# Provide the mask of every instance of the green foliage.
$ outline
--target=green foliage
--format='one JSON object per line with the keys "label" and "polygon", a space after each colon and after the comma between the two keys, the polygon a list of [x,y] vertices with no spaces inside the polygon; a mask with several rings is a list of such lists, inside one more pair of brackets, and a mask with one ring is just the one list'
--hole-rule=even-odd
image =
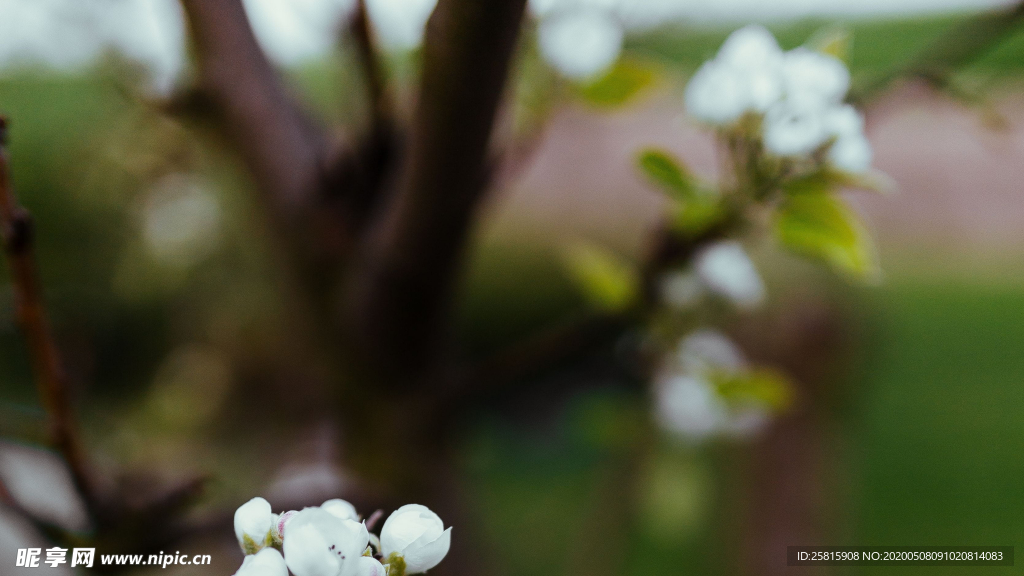
{"label": "green foliage", "polygon": [[880,273],[875,249],[871,236],[852,210],[840,198],[831,194],[822,193],[818,194],[792,194],[780,206],[774,225],[777,238],[788,248],[796,252],[823,260],[838,270],[864,280],[876,280]]}
{"label": "green foliage", "polygon": [[711,380],[716,386],[720,395],[729,403],[738,404],[755,404],[763,406],[777,412],[787,410],[792,404],[795,396],[793,383],[783,374],[775,370],[763,368],[744,372],[736,373],[732,372],[713,375]]}
{"label": "green foliage", "polygon": [[639,274],[633,265],[614,254],[602,248],[587,244],[579,244],[567,250],[565,261],[571,277],[577,282],[587,300],[597,308],[610,311],[622,311],[631,306],[638,296],[640,283]]}
{"label": "green foliage", "polygon": [[629,102],[653,84],[658,77],[658,73],[652,65],[646,62],[634,59],[622,58],[603,76],[594,82],[580,88],[581,95],[587,102],[598,107],[611,108],[621,106]]}
{"label": "green foliage", "polygon": [[673,198],[679,200],[687,200],[693,198],[696,191],[695,180],[687,168],[679,163],[670,153],[659,149],[649,148],[643,150],[638,157],[638,166],[644,175]]}

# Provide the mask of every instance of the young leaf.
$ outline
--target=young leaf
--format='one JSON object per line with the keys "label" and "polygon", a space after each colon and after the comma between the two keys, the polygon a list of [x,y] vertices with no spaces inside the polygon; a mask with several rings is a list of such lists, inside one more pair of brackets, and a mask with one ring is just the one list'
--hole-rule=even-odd
{"label": "young leaf", "polygon": [[686,168],[679,164],[671,154],[662,150],[650,148],[641,151],[638,157],[638,165],[641,171],[654,183],[660,187],[672,197],[677,200],[687,200],[693,198],[696,192],[694,178]]}
{"label": "young leaf", "polygon": [[592,83],[581,88],[581,95],[592,105],[608,108],[616,107],[626,104],[646,88],[653,84],[657,76],[655,69],[649,64],[635,60],[623,58],[618,61],[604,76]]}
{"label": "young leaf", "polygon": [[880,274],[875,248],[871,236],[851,209],[838,196],[824,194],[799,194],[788,196],[778,211],[775,222],[775,234],[786,247],[796,252],[823,260],[838,270],[858,278],[870,281],[877,280]]}
{"label": "young leaf", "polygon": [[785,410],[791,406],[795,396],[793,384],[786,376],[772,369],[761,368],[749,371],[737,373],[724,373],[713,375],[712,380],[717,387],[719,393],[727,402],[737,404],[758,404],[777,412]]}
{"label": "young leaf", "polygon": [[715,196],[705,194],[703,195],[694,195],[692,199],[681,203],[676,207],[673,222],[675,230],[687,236],[697,236],[717,223],[723,218],[724,208]]}
{"label": "young leaf", "polygon": [[852,42],[852,36],[848,29],[838,26],[829,26],[817,31],[808,42],[808,46],[812,49],[835,57],[844,61],[848,61]]}
{"label": "young leaf", "polygon": [[565,260],[569,273],[580,287],[584,295],[595,307],[609,311],[618,311],[625,310],[633,304],[639,294],[640,281],[639,274],[633,265],[605,249],[589,244],[579,244],[567,249]]}

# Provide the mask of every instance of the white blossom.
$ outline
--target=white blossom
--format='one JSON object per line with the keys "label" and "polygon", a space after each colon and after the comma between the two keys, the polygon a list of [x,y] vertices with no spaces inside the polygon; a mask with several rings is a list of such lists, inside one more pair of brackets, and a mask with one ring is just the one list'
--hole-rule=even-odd
{"label": "white blossom", "polygon": [[697,439],[702,439],[715,433],[726,419],[726,406],[710,384],[704,379],[687,375],[681,375],[666,379],[658,384],[655,390],[656,396],[656,417],[659,424],[666,430]]}
{"label": "white blossom", "polygon": [[823,110],[812,101],[787,99],[776,104],[766,113],[763,124],[763,141],[767,151],[778,156],[802,156],[810,153],[824,143],[828,137],[823,117]]}
{"label": "white blossom", "polygon": [[721,241],[703,249],[695,257],[695,269],[700,278],[711,290],[728,298],[740,307],[749,308],[759,305],[764,300],[766,291],[762,279],[740,243],[735,241]]}
{"label": "white blossom", "polygon": [[436,514],[423,505],[409,504],[400,508],[390,515],[383,526],[381,532],[382,554],[388,559],[393,553],[404,558],[408,575],[425,572],[440,563],[449,551],[451,534],[451,528],[445,529],[441,520]]}
{"label": "white blossom", "polygon": [[288,571],[283,557],[279,551],[273,548],[266,548],[255,554],[246,556],[241,566],[235,574],[235,576],[288,576]]}
{"label": "white blossom", "polygon": [[862,173],[869,169],[872,161],[872,149],[864,134],[864,120],[862,115],[850,105],[845,105],[832,108],[825,115],[826,130],[836,139],[829,150],[828,159],[831,164],[840,170],[852,173]]}
{"label": "white blossom", "polygon": [[263,548],[273,525],[274,519],[270,504],[260,496],[252,499],[237,509],[234,516],[234,527],[236,536],[244,551],[248,554],[253,554]]}
{"label": "white blossom", "polygon": [[693,117],[714,125],[726,125],[736,121],[747,111],[750,99],[746,82],[742,71],[725,63],[712,60],[703,64],[692,77],[686,87],[684,98],[687,111]]}
{"label": "white blossom", "polygon": [[864,127],[864,119],[861,113],[856,110],[852,105],[845,104],[839,106],[831,107],[825,111],[823,119],[825,127],[829,134],[838,138],[863,135]]}
{"label": "white blossom", "polygon": [[288,522],[283,546],[285,563],[295,576],[362,576],[366,565],[359,560],[368,545],[369,537],[365,525],[352,520],[342,519],[320,508],[307,508],[294,515]]}
{"label": "white blossom", "polygon": [[354,506],[350,503],[341,499],[333,499],[323,502],[321,508],[323,509],[339,518],[359,521],[359,516]]}
{"label": "white blossom", "polygon": [[786,53],[783,58],[782,72],[788,97],[820,99],[824,103],[840,103],[845,96],[850,86],[850,74],[845,64],[836,57],[803,47],[798,47]]}
{"label": "white blossom", "polygon": [[827,157],[830,163],[840,170],[851,173],[863,173],[870,168],[873,154],[870,144],[865,136],[860,135],[845,137],[841,137],[833,143],[829,150]]}
{"label": "white blossom", "polygon": [[585,80],[593,78],[604,72],[617,60],[622,48],[624,32],[622,26],[610,13],[592,9],[584,9],[557,13],[543,19],[538,28],[538,40],[541,53],[546,61],[567,77],[577,80]]}
{"label": "white blossom", "polygon": [[721,47],[716,58],[725,63],[746,70],[752,70],[768,68],[776,68],[782,64],[783,54],[771,32],[759,25],[748,25],[733,32],[726,40]]}

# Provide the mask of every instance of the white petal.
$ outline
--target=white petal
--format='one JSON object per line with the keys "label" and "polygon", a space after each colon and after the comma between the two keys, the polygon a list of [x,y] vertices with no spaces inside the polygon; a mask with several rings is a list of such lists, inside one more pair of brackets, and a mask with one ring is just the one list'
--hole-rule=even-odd
{"label": "white petal", "polygon": [[850,137],[863,135],[864,125],[864,118],[853,106],[847,105],[836,106],[825,111],[823,120],[825,124],[826,129],[830,135],[840,138]]}
{"label": "white petal", "polygon": [[237,572],[235,576],[288,576],[288,571],[283,557],[280,552],[273,548],[266,548],[254,555],[247,556],[242,565]]}
{"label": "white petal", "polygon": [[354,506],[350,503],[341,499],[332,499],[322,503],[321,508],[339,518],[353,520],[358,520],[359,516]]}
{"label": "white petal", "polygon": [[270,504],[264,499],[257,496],[237,509],[234,516],[234,527],[236,536],[241,544],[246,536],[250,537],[258,546],[262,546],[273,524],[273,517]]}
{"label": "white petal", "polygon": [[799,156],[808,154],[825,142],[828,136],[822,116],[822,111],[813,100],[803,99],[787,99],[770,108],[765,116],[763,124],[763,138],[766,149],[770,152],[779,156]]}
{"label": "white petal", "polygon": [[702,439],[718,431],[726,418],[726,410],[724,404],[709,384],[704,380],[689,376],[676,376],[668,379],[660,383],[655,390],[656,396],[656,416],[659,424],[667,430],[695,439]]}
{"label": "white petal", "polygon": [[551,15],[544,19],[538,27],[538,39],[540,50],[546,61],[568,78],[580,80],[592,78],[607,70],[617,59],[622,48],[624,32],[621,25],[605,12],[594,10],[579,10]]}
{"label": "white petal", "polygon": [[762,26],[754,25],[749,25],[734,31],[726,40],[718,52],[718,59],[731,65],[749,70],[755,70],[780,65],[782,58],[782,52],[772,34]]}
{"label": "white petal", "polygon": [[386,557],[393,553],[403,554],[409,546],[424,538],[429,542],[441,536],[444,529],[441,519],[433,512],[424,506],[416,504],[410,504],[401,507],[389,516],[381,530],[380,536],[382,547],[382,553]]}
{"label": "white petal", "polygon": [[717,242],[698,253],[695,260],[695,269],[708,288],[728,298],[741,307],[748,308],[759,305],[765,298],[765,287],[759,274],[740,244],[734,241]]}
{"label": "white petal", "polygon": [[687,111],[691,116],[714,125],[725,125],[737,120],[748,110],[751,101],[746,76],[743,72],[726,64],[710,60],[700,67],[687,84],[684,97]]}
{"label": "white petal", "polygon": [[803,47],[799,47],[786,53],[783,59],[783,73],[786,83],[787,94],[794,97],[815,97],[827,102],[839,103],[845,96],[850,84],[850,74],[845,64],[833,56],[811,50]]}
{"label": "white petal", "polygon": [[291,525],[283,545],[285,561],[287,566],[295,576],[337,576],[340,570],[342,560],[330,550],[330,546],[323,534],[311,525]]}
{"label": "white petal", "polygon": [[351,520],[341,519],[320,508],[306,508],[288,521],[284,541],[285,561],[295,576],[338,576],[347,563],[361,557],[368,544],[369,538],[365,525]]}
{"label": "white petal", "polygon": [[347,565],[343,576],[385,576],[386,572],[384,566],[376,559],[366,556],[361,556],[353,561],[350,566]]}
{"label": "white petal", "polygon": [[440,536],[425,542],[418,541],[407,548],[403,554],[408,574],[416,574],[426,572],[439,564],[447,554],[450,548],[451,528],[447,528]]}
{"label": "white petal", "polygon": [[832,165],[843,171],[856,174],[865,172],[870,168],[873,154],[870,144],[862,134],[848,137],[841,137],[829,148],[828,159]]}

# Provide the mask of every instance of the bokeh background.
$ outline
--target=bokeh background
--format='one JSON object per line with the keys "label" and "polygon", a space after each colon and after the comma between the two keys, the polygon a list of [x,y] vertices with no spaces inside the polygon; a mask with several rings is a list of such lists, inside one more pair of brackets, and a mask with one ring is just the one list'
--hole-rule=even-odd
{"label": "bokeh background", "polygon": [[[626,499],[613,480],[624,444],[646,412],[611,383],[549,399],[538,381],[524,393],[479,409],[465,428],[460,457],[485,543],[503,574],[782,574],[786,544],[1014,545],[1024,541],[1024,225],[1024,27],[955,75],[957,90],[938,90],[913,82],[897,83],[865,108],[876,165],[896,183],[894,195],[850,194],[878,238],[885,278],[878,286],[860,286],[784,254],[769,242],[753,255],[770,286],[768,305],[730,328],[754,355],[796,365],[804,384],[797,407],[755,438],[699,442],[654,438],[656,457],[640,472],[637,526],[619,528],[607,518]],[[12,170],[20,198],[36,217],[39,259],[52,318],[68,364],[88,444],[101,465],[179,475],[201,470],[213,477],[201,510],[230,509],[260,493],[278,507],[341,495],[352,481],[337,457],[338,431],[317,387],[296,385],[290,374],[305,358],[290,339],[290,296],[249,176],[223,142],[203,126],[167,113],[161,103],[191,78],[184,28],[176,3],[157,0],[0,0],[0,111],[11,119]],[[635,151],[652,144],[675,151],[702,175],[714,176],[713,139],[684,116],[681,97],[685,80],[734,28],[751,21],[767,24],[785,49],[798,45],[820,29],[841,24],[852,38],[849,62],[855,81],[890,71],[967,17],[1008,4],[972,0],[753,1],[626,0],[620,63],[649,79],[628,101],[610,105],[606,94],[580,83],[557,81],[535,49],[523,48],[513,78],[524,78],[516,96],[544,122],[529,160],[488,202],[475,236],[460,306],[459,338],[473,354],[484,354],[577,307],[581,298],[561,267],[564,243],[583,237],[638,254],[661,211],[661,200],[634,170]],[[260,40],[314,115],[337,128],[357,123],[366,106],[352,85],[355,64],[342,22],[352,7],[336,0],[250,0],[245,3]],[[42,450],[43,420],[4,269],[0,289],[0,476],[26,508],[70,529],[83,529],[83,514],[54,455]],[[377,0],[368,2],[399,95],[411,93],[428,0]],[[168,569],[169,574],[232,574],[241,557],[228,528],[182,544],[182,552],[214,554],[213,567]],[[0,514],[0,573],[12,570],[14,549],[47,540],[6,507]],[[621,547],[626,571],[582,568],[598,549]],[[872,574],[882,569],[859,568],[829,573]],[[70,573],[41,567],[30,574]],[[531,23],[521,42],[535,42]],[[536,2],[535,22],[547,8]]]}

